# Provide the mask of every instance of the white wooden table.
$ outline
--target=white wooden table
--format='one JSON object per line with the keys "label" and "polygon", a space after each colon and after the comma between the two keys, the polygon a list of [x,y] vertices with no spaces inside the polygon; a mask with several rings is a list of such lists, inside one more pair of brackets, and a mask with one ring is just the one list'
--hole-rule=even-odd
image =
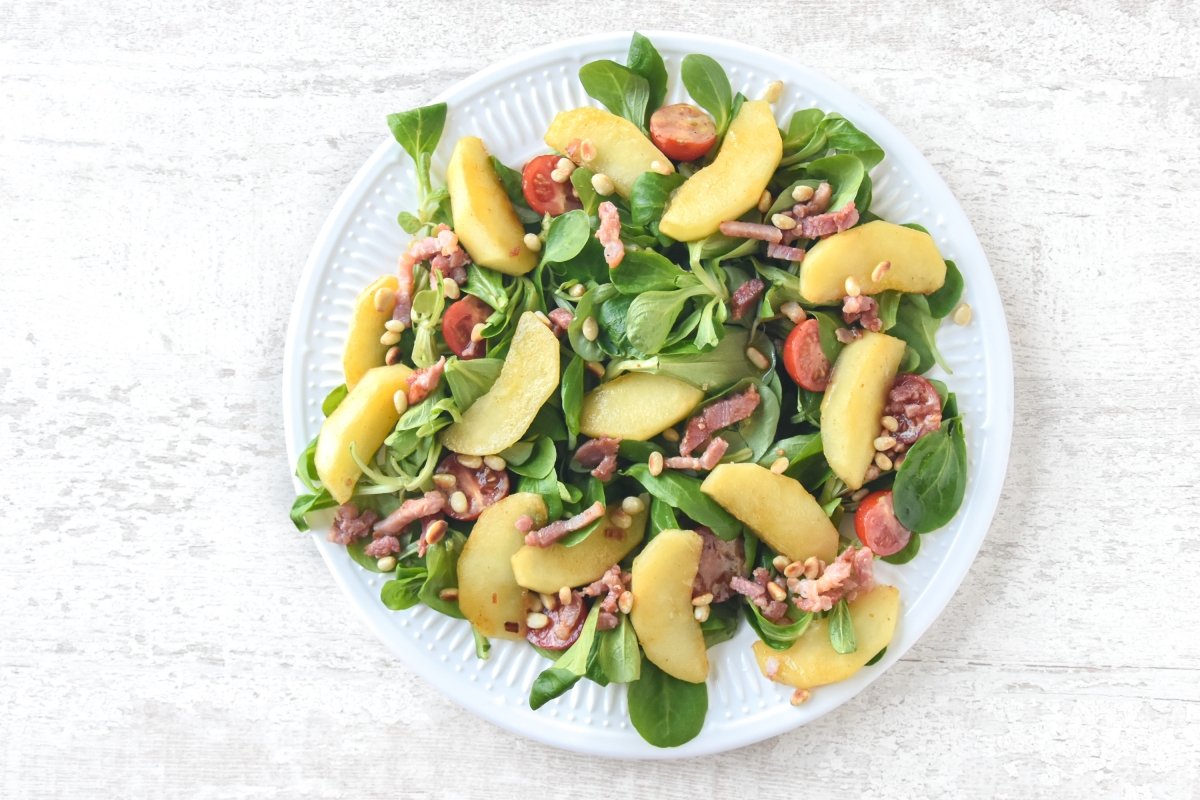
{"label": "white wooden table", "polygon": [[[1031,0],[960,9],[938,3],[689,2],[576,4],[553,16],[535,1],[421,6],[419,23],[400,4],[205,0],[165,4],[8,0],[0,15],[0,797],[355,797],[760,796],[784,791],[822,796],[1089,797],[1200,797],[1200,617],[1192,603],[1200,567],[1195,491],[1200,483],[1196,217],[1200,209],[1200,10],[1195,3],[1081,3],[1053,15]],[[285,518],[292,494],[281,431],[280,364],[288,309],[308,248],[335,197],[385,133],[384,113],[413,106],[492,61],[563,35],[631,26],[712,32],[763,45],[826,71],[876,105],[930,157],[962,201],[988,252],[1008,310],[1016,361],[1018,422],[1004,500],[978,560],[947,612],[905,659],[853,702],[815,724],[751,749],[688,763],[615,764],[565,754],[511,736],[469,715],[416,679],[359,625],[315,552]]]}

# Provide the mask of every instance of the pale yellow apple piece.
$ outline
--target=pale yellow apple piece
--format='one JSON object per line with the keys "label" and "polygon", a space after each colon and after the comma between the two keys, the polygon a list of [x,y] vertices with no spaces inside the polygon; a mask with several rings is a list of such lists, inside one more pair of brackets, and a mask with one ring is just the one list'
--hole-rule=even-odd
{"label": "pale yellow apple piece", "polygon": [[527,628],[526,623],[530,598],[527,590],[516,583],[511,564],[512,557],[524,544],[524,535],[515,528],[517,519],[525,515],[532,517],[539,526],[545,524],[546,508],[541,496],[533,493],[519,493],[510,495],[484,510],[472,528],[457,564],[459,607],[465,617],[483,636],[511,639],[524,639]]}
{"label": "pale yellow apple piece", "polygon": [[688,417],[705,396],[701,390],[683,381],[666,375],[646,373],[627,373],[592,390],[584,398],[580,422],[580,431],[590,437],[612,437],[640,441],[647,440]]}
{"label": "pale yellow apple piece", "polygon": [[544,138],[546,144],[560,153],[566,153],[571,142],[589,141],[595,151],[595,157],[584,161],[576,149],[576,159],[595,172],[607,175],[612,180],[618,194],[628,198],[635,180],[644,173],[652,170],[652,163],[656,162],[673,171],[672,162],[631,122],[604,110],[591,107],[582,107],[556,114]]}
{"label": "pale yellow apple piece", "polygon": [[446,171],[446,181],[450,197],[455,231],[462,245],[476,264],[511,275],[524,275],[536,266],[537,258],[524,243],[525,231],[497,174],[482,141],[476,137],[464,137],[457,142]]}
{"label": "pale yellow apple piece", "polygon": [[634,602],[630,619],[647,658],[665,672],[683,681],[698,683],[705,681],[708,674],[708,659],[700,624],[695,618],[691,601],[693,583],[698,570],[702,546],[701,537],[694,531],[664,530],[651,540],[633,562],[631,586]]}
{"label": "pale yellow apple piece", "polygon": [[[810,248],[802,263],[800,275],[800,291],[803,297],[813,303],[831,303],[844,298],[847,278],[853,278],[863,294],[872,295],[888,290],[928,294],[940,289],[944,283],[946,270],[945,262],[931,236],[927,233],[881,220],[876,220],[822,239]],[[877,269],[885,260],[889,266]]]}
{"label": "pale yellow apple piece", "polygon": [[630,515],[631,523],[627,528],[618,527],[611,519],[617,508],[611,509],[601,526],[583,541],[570,547],[558,543],[545,547],[525,545],[512,558],[512,567],[518,584],[528,589],[548,594],[556,592],[563,586],[576,587],[588,584],[602,577],[606,571],[640,544],[644,537],[648,513],[646,509],[647,496],[642,496],[643,511]]}
{"label": "pale yellow apple piece", "polygon": [[381,289],[395,293],[398,286],[397,275],[386,275],[373,282],[356,298],[343,355],[343,370],[347,388],[352,389],[369,369],[384,365],[388,346],[381,343],[380,339],[385,334],[385,323],[392,318],[394,303],[387,303],[383,309],[376,309],[375,296]]}

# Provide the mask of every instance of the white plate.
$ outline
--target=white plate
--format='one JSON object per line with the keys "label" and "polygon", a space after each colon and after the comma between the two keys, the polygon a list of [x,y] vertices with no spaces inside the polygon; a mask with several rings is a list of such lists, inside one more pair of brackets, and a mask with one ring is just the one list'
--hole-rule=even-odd
{"label": "white plate", "polygon": [[[504,729],[556,746],[587,753],[626,758],[670,758],[714,753],[754,743],[812,721],[852,698],[899,660],[945,607],[976,555],[998,502],[1008,458],[1013,417],[1013,384],[1010,345],[1000,299],[983,251],[962,209],[930,164],[900,132],[859,98],[818,73],[763,50],[718,38],[668,33],[648,34],[662,53],[671,76],[670,103],[686,99],[677,73],[683,55],[704,52],[724,65],[734,87],[753,99],[777,78],[786,84],[775,110],[781,122],[795,109],[814,106],[842,113],[883,146],[888,158],[874,170],[874,212],[894,221],[917,221],[931,231],[945,257],[958,262],[975,319],[965,328],[946,323],[937,340],[955,375],[943,376],[958,395],[965,422],[970,464],[966,500],[951,526],[923,537],[920,556],[901,568],[878,562],[879,576],[901,588],[903,615],[885,659],[845,682],[816,690],[807,705],[790,706],[790,690],[764,680],[751,657],[752,631],[743,624],[738,637],[711,650],[710,709],[700,736],[680,748],[661,750],[644,743],[628,721],[624,688],[584,682],[535,713],[527,705],[529,686],[547,662],[522,643],[495,642],[488,662],[475,659],[469,625],[423,608],[391,613],[378,601],[382,577],[363,570],[319,531],[311,536],[333,574],[366,623],[409,666],[453,700]],[[340,359],[352,298],[375,277],[392,271],[409,238],[396,224],[397,212],[415,208],[412,163],[390,138],[371,156],[338,200],[316,241],[298,288],[285,351],[284,415],[290,463],[320,429],[322,397],[342,381]],[[526,53],[481,71],[438,96],[450,109],[434,172],[439,172],[453,143],[462,135],[481,135],[493,154],[515,167],[545,149],[541,136],[556,111],[593,103],[576,80],[579,66],[598,57],[624,61],[629,34],[607,34],[566,41]],[[377,108],[381,120],[391,107]]]}

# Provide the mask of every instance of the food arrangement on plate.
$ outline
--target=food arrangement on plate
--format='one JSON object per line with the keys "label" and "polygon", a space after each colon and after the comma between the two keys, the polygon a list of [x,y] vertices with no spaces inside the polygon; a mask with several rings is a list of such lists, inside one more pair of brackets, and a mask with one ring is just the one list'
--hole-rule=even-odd
{"label": "food arrangement on plate", "polygon": [[917,554],[922,536],[948,524],[963,501],[967,471],[965,438],[953,392],[923,374],[942,362],[935,335],[944,317],[968,325],[962,277],[916,220],[886,221],[871,213],[871,170],[886,154],[840,114],[809,108],[777,121],[770,96],[753,100],[734,93],[721,64],[702,54],[684,58],[680,77],[693,102],[665,105],[668,72],[652,42],[635,33],[626,63],[588,62],[578,73],[586,92],[603,105],[558,112],[544,135],[548,152],[515,169],[492,157],[479,137],[455,142],[442,187],[435,187],[430,164],[450,109],[437,104],[389,116],[389,127],[416,166],[418,205],[397,220],[413,239],[393,270],[364,288],[353,309],[343,359],[345,382],[326,397],[322,430],[300,457],[296,474],[308,489],[293,505],[292,518],[303,531],[316,511],[334,510],[330,534],[362,568],[386,575],[380,602],[398,612],[420,604],[471,623],[479,658],[488,658],[491,639],[525,640],[548,660],[529,692],[535,709],[586,680],[628,684],[630,722],[653,746],[678,746],[700,732],[707,708],[708,648],[732,638],[744,618],[758,636],[753,653],[765,678],[792,686],[797,705],[817,687],[846,679],[883,655],[900,614],[900,591],[875,580],[874,560],[903,565]]}

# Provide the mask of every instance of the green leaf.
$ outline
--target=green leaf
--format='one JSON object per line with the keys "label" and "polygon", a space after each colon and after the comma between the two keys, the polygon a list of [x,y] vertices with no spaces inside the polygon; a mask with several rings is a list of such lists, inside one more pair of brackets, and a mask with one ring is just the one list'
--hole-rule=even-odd
{"label": "green leaf", "polygon": [[[587,508],[598,502],[605,504],[605,483],[594,476],[589,476],[586,485],[586,489],[580,502],[581,508]],[[558,541],[565,547],[572,547],[582,542],[602,527],[607,519],[603,517],[576,531],[572,531]]]}
{"label": "green leaf", "polygon": [[941,288],[926,297],[930,313],[934,317],[940,319],[949,315],[959,303],[964,289],[964,281],[961,273],[954,262],[947,260],[945,282]]}
{"label": "green leaf", "polygon": [[641,673],[641,654],[636,634],[626,615],[620,615],[617,628],[598,633],[598,650],[597,665],[607,683],[629,683],[639,680]]}
{"label": "green leaf", "polygon": [[967,465],[966,447],[960,423],[953,422],[939,430],[921,437],[909,450],[896,474],[893,490],[894,510],[901,524],[915,533],[925,533],[943,527],[956,515],[965,494]]}
{"label": "green leaf", "polygon": [[425,567],[414,567],[408,568],[402,567],[397,569],[396,578],[388,581],[381,587],[381,600],[385,607],[395,611],[404,610],[416,606],[420,601],[420,592],[428,576]]}
{"label": "green leaf", "polygon": [[579,71],[579,79],[589,95],[603,104],[611,112],[632,122],[641,129],[645,129],[650,92],[649,81],[626,67],[606,59],[585,64]]}
{"label": "green leaf", "polygon": [[586,361],[602,361],[606,355],[599,342],[588,340],[582,333],[582,326],[587,317],[595,315],[598,306],[618,293],[616,287],[611,284],[604,284],[590,288],[580,299],[576,308],[575,317],[568,327],[568,338],[575,352]]}
{"label": "green leaf", "polygon": [[758,461],[770,453],[778,428],[781,399],[781,389],[776,372],[770,372],[766,381],[751,379],[744,380],[706,401],[692,413],[697,414],[706,407],[728,397],[746,391],[752,384],[756,389],[761,400],[750,416],[720,431],[719,435],[730,444],[725,459]]}
{"label": "green leaf", "polygon": [[[637,177],[632,187],[630,195],[630,215],[634,225],[644,226],[661,219],[671,194],[676,189],[684,182],[685,177],[677,172],[666,175],[648,171]],[[640,251],[633,251],[625,256],[634,255]],[[626,266],[623,260],[618,271]]]}
{"label": "green leaf", "polygon": [[600,608],[598,603],[593,605],[576,642],[559,656],[552,666],[538,675],[532,686],[529,701],[531,709],[536,710],[550,700],[559,696],[571,688],[586,672],[596,640],[596,629]]}
{"label": "green leaf", "polygon": [[416,235],[423,228],[423,223],[414,215],[409,212],[403,211],[398,214],[397,221],[401,228],[407,233],[411,235]]}
{"label": "green leaf", "polygon": [[515,474],[531,478],[540,479],[554,474],[554,470],[557,453],[553,440],[546,436],[541,436],[537,439],[532,455],[521,464],[508,464],[508,469]]}
{"label": "green leaf", "polygon": [[741,533],[743,525],[700,490],[701,481],[673,470],[667,470],[657,476],[652,476],[646,463],[635,463],[628,468],[624,474],[640,482],[652,495],[668,504],[697,523],[709,527],[720,539],[731,540]]}
{"label": "green leaf", "polygon": [[895,325],[889,331],[889,335],[903,339],[916,355],[917,362],[910,371],[924,373],[936,364],[949,373],[952,372],[944,361],[936,345],[936,334],[941,322],[931,315],[927,299],[923,295],[905,294],[900,302]]}
{"label": "green leaf", "polygon": [[861,161],[865,169],[869,171],[883,159],[884,155],[883,149],[869,137],[858,129],[848,120],[836,113],[828,114],[822,124],[828,147],[842,153],[852,153]]}
{"label": "green leaf", "polygon": [[564,371],[560,388],[561,399],[564,421],[571,437],[578,437],[584,392],[584,360],[579,356],[575,354]]}
{"label": "green leaf", "polygon": [[503,359],[481,358],[464,360],[457,358],[450,358],[446,364],[444,375],[451,394],[460,412],[464,412],[480,397],[487,393],[495,382],[504,364]]}
{"label": "green leaf", "polygon": [[634,295],[652,291],[670,291],[681,287],[696,286],[697,281],[695,277],[664,256],[652,250],[639,250],[628,252],[618,268],[611,271],[612,284],[622,293]]}
{"label": "green leaf", "polygon": [[647,659],[642,666],[640,679],[629,685],[628,698],[630,720],[635,728],[646,741],[657,747],[675,747],[694,739],[702,728],[708,707],[707,687],[705,683],[689,683],[668,675]]}
{"label": "green leaf", "polygon": [[780,651],[787,650],[808,628],[812,620],[812,614],[807,612],[794,612],[799,615],[794,619],[788,617],[786,622],[776,622],[769,620],[763,616],[760,609],[747,599],[746,604],[748,611],[747,617],[751,627],[765,644],[772,649]]}
{"label": "green leaf", "polygon": [[602,198],[597,194],[591,182],[595,172],[589,168],[580,165],[571,174],[570,180],[578,195],[583,211],[590,217],[597,216],[599,204]]}
{"label": "green leaf", "polygon": [[445,123],[447,107],[444,102],[414,109],[388,115],[387,124],[396,140],[414,161],[419,165],[423,157],[432,155],[440,140]]}
{"label": "green leaf", "polygon": [[691,54],[684,57],[681,67],[681,78],[688,92],[694,101],[713,116],[719,136],[723,136],[730,122],[733,102],[733,92],[727,76],[721,65],[709,56],[698,54]]}
{"label": "green leaf", "polygon": [[581,210],[573,210],[555,217],[550,225],[543,250],[542,263],[559,262],[567,262],[579,255],[590,237],[591,233],[587,214]]}
{"label": "green leaf", "polygon": [[710,606],[710,614],[700,626],[704,639],[706,649],[733,638],[736,634],[739,620],[738,607],[735,603],[720,603]]}
{"label": "green leaf", "polygon": [[503,281],[503,276],[496,271],[473,264],[467,266],[468,280],[464,288],[465,292],[477,297],[494,310],[499,311],[503,310],[509,303],[509,297]]}
{"label": "green leaf", "polygon": [[662,57],[648,38],[639,33],[635,32],[632,37],[627,57],[627,64],[630,70],[646,79],[649,91],[646,115],[646,124],[648,124],[649,116],[662,105],[666,95],[668,77]]}
{"label": "green leaf", "polygon": [[564,511],[563,500],[559,491],[559,482],[553,471],[550,475],[540,478],[521,477],[517,484],[517,491],[533,493],[540,495],[546,503],[548,519],[560,519]]}
{"label": "green leaf", "polygon": [[825,115],[822,110],[813,108],[795,111],[789,121],[787,130],[783,136],[783,146],[785,154],[789,154],[804,147],[818,131],[818,127]]}
{"label": "green leaf", "polygon": [[878,314],[883,326],[884,331],[890,330],[896,323],[900,304],[902,297],[902,293],[895,291],[885,291],[875,296],[878,306]]}
{"label": "green leaf", "polygon": [[547,702],[560,696],[574,686],[582,677],[582,673],[577,673],[569,669],[552,667],[541,672],[535,679],[531,687],[529,703],[531,709],[537,710]]}
{"label": "green leaf", "polygon": [[857,641],[852,619],[847,601],[843,597],[835,606],[829,618],[829,633],[831,645],[835,651],[841,654],[848,654],[857,651]]}
{"label": "green leaf", "polygon": [[666,343],[671,331],[688,300],[709,293],[704,286],[692,286],[686,288],[667,291],[652,291],[639,294],[630,305],[627,317],[627,335],[632,346],[640,352],[652,355],[658,353]]}
{"label": "green leaf", "polygon": [[646,537],[647,541],[664,530],[672,530],[681,528],[671,503],[652,496],[650,507],[649,523]]}
{"label": "green leaf", "polygon": [[477,659],[482,660],[489,660],[491,647],[489,640],[485,637],[472,625],[472,631]]}
{"label": "green leaf", "polygon": [[324,399],[322,403],[322,412],[325,417],[330,416],[347,396],[348,392],[347,386],[343,383],[332,390]]}
{"label": "green leaf", "polygon": [[522,186],[522,174],[506,165],[494,156],[490,156],[490,161],[522,225],[530,225],[538,222],[542,216],[530,208],[524,194]]}
{"label": "green leaf", "polygon": [[[842,154],[827,157],[811,162],[804,171],[804,177],[821,179],[829,182],[834,192],[828,207],[829,212],[838,211],[856,198],[864,181],[867,180],[867,168],[856,155]],[[865,206],[858,205],[859,211],[865,210]]]}
{"label": "green leaf", "polygon": [[300,495],[295,499],[290,512],[290,517],[293,523],[300,532],[308,531],[309,527],[306,518],[307,514],[317,511],[335,507],[339,504],[333,499],[327,489],[323,488],[312,494]]}
{"label": "green leaf", "polygon": [[427,577],[419,591],[420,601],[442,613],[455,618],[464,618],[456,600],[449,601],[441,599],[439,595],[443,589],[457,588],[457,563],[465,542],[465,536],[454,531],[439,542],[429,546],[426,557]]}
{"label": "green leaf", "polygon": [[[761,378],[764,373],[746,358],[746,348],[751,342],[749,331],[736,327],[726,329],[726,334],[715,348],[703,352],[690,345],[676,352],[662,353],[653,358],[640,360],[622,360],[610,364],[608,374],[609,379],[623,372],[634,371],[660,373],[685,381],[705,391],[719,391],[746,378]],[[763,352],[767,344],[757,337],[753,340],[756,345],[763,344]]]}

